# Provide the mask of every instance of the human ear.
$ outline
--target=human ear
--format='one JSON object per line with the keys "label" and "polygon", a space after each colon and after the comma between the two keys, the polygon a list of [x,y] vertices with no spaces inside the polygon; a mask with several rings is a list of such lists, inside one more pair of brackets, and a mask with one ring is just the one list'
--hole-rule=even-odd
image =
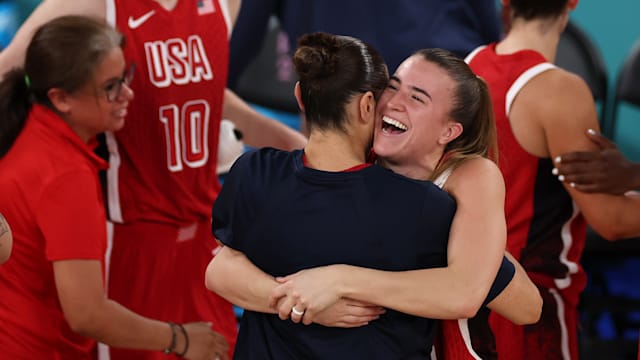
{"label": "human ear", "polygon": [[369,121],[374,118],[376,105],[374,97],[372,92],[369,91],[362,95],[359,102],[360,114],[360,119],[365,122]]}
{"label": "human ear", "polygon": [[294,94],[300,111],[304,113],[305,109],[304,104],[302,100],[301,93],[300,83],[301,82],[297,81],[294,88]]}
{"label": "human ear", "polygon": [[461,123],[453,121],[449,121],[448,126],[441,135],[439,141],[441,145],[445,145],[451,142],[461,135],[463,131],[463,127]]}
{"label": "human ear", "polygon": [[52,88],[47,91],[47,95],[51,103],[55,109],[59,112],[63,114],[67,114],[71,111],[71,107],[69,95],[63,90],[59,88]]}

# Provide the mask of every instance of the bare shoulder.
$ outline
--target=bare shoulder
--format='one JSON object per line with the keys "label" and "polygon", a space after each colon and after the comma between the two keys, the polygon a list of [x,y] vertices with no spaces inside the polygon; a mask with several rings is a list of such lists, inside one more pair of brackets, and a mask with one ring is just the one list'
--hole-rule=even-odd
{"label": "bare shoulder", "polygon": [[452,172],[450,179],[457,179],[455,178],[465,179],[477,177],[478,178],[489,178],[487,179],[503,178],[499,169],[496,163],[489,159],[484,157],[475,157],[464,161]]}
{"label": "bare shoulder", "polygon": [[562,69],[555,69],[544,72],[533,78],[524,87],[516,99],[512,113],[516,111],[530,123],[535,123],[541,129],[549,156],[554,156],[565,152],[585,150],[592,150],[595,146],[583,135],[587,129],[599,130],[598,117],[593,96],[586,82],[577,75]]}
{"label": "bare shoulder", "polygon": [[[522,90],[517,102],[523,101],[528,105],[527,109],[540,115],[540,119],[554,119],[560,116],[565,116],[571,114],[565,121],[580,121],[586,117],[595,116],[595,104],[592,93],[584,80],[575,74],[559,68],[542,73],[530,80]],[[552,123],[556,122],[552,120],[548,121]]]}
{"label": "bare shoulder", "polygon": [[462,194],[473,193],[477,193],[480,191],[484,191],[488,193],[504,193],[504,182],[501,171],[495,162],[483,157],[477,157],[466,160],[455,169],[450,176],[447,182],[446,190],[450,192],[456,197]]}

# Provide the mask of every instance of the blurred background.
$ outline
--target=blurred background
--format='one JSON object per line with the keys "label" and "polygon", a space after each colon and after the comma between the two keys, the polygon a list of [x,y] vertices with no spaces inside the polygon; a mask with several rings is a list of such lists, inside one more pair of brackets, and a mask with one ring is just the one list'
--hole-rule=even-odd
{"label": "blurred background", "polygon": [[[584,77],[591,87],[598,105],[603,131],[616,142],[623,152],[635,162],[640,162],[640,107],[616,100],[616,93],[625,61],[635,48],[640,52],[640,0],[587,1],[583,0],[571,16],[571,24],[561,42],[556,63]],[[640,239],[631,239],[609,244],[592,233],[589,238],[583,259],[583,263],[588,273],[589,283],[581,301],[581,359],[637,359],[640,314]],[[240,77],[234,89],[259,110],[295,128],[300,125],[292,93],[292,85],[295,81],[289,57],[289,45],[286,34],[279,32],[277,21],[274,17],[265,32],[266,36],[262,50]],[[0,0],[0,49],[6,46],[19,26],[39,2],[35,0]],[[627,79],[636,90],[640,100],[640,77],[631,78]],[[495,9],[499,12],[499,1]]]}

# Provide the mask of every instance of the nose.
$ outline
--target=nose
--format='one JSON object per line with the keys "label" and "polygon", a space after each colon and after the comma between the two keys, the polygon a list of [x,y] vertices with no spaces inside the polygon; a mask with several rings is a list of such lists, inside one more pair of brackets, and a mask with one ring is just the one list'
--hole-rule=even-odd
{"label": "nose", "polygon": [[392,93],[387,100],[386,106],[390,109],[397,110],[401,110],[403,106],[403,96],[401,92],[399,91],[395,91],[397,92]]}
{"label": "nose", "polygon": [[129,101],[134,98],[134,92],[132,88],[127,84],[123,82],[121,86],[121,89],[118,98],[119,102],[124,100]]}

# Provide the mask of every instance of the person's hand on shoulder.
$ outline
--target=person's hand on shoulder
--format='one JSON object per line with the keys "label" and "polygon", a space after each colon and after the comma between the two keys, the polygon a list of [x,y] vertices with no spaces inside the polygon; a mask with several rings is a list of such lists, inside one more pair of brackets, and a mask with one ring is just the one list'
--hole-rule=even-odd
{"label": "person's hand on shoulder", "polygon": [[585,151],[562,154],[554,159],[554,173],[559,179],[577,190],[588,193],[599,193],[622,194],[634,189],[640,188],[640,165],[629,161],[621,152],[614,143],[596,131],[589,129],[586,136],[599,147],[598,151],[585,152]]}

